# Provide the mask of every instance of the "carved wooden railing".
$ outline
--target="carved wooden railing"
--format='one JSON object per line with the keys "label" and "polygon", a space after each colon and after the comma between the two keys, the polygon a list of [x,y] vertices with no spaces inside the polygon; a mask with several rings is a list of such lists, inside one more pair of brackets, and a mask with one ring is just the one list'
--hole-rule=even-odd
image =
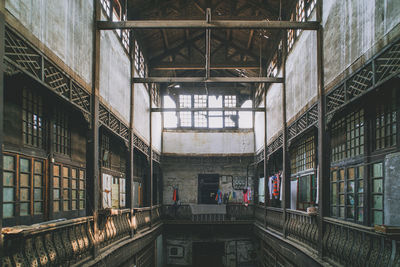
{"label": "carved wooden railing", "polygon": [[255,220],[260,223],[263,224],[264,224],[265,216],[265,207],[260,205],[256,205],[255,208],[254,217],[255,215]]}
{"label": "carved wooden railing", "polygon": [[367,227],[350,223],[344,222],[340,220],[329,218],[324,218],[325,230],[323,237],[323,248],[326,256],[335,261],[346,266],[400,266],[400,252],[399,243],[396,244],[395,238],[394,238],[389,235],[375,232],[373,227]]}
{"label": "carved wooden railing", "polygon": [[191,210],[189,205],[163,205],[162,208],[162,217],[167,220],[191,220]]}
{"label": "carved wooden railing", "polygon": [[150,228],[151,224],[151,208],[149,207],[145,207],[143,208],[135,208],[134,210],[135,230],[140,231]]}
{"label": "carved wooden railing", "polygon": [[47,224],[8,228],[8,233],[4,233],[4,250],[5,254],[1,260],[1,266],[29,266],[70,265],[76,263],[90,255],[90,249],[93,247],[94,241],[92,229],[93,217],[84,217],[79,219],[68,220]]}
{"label": "carved wooden railing", "polygon": [[254,218],[254,213],[255,205],[251,205],[245,206],[242,204],[227,204],[226,208],[227,212],[227,219],[232,221],[239,220],[253,220]]}
{"label": "carved wooden railing", "polygon": [[98,243],[100,247],[104,247],[120,239],[130,235],[132,225],[131,220],[131,212],[128,208],[123,210],[116,210],[110,214],[106,216],[99,216],[99,226]]}
{"label": "carved wooden railing", "polygon": [[160,221],[162,212],[162,205],[157,205],[152,207],[151,218],[151,222],[154,223]]}
{"label": "carved wooden railing", "polygon": [[315,249],[317,249],[318,243],[318,230],[317,215],[310,215],[305,212],[294,210],[287,210],[287,214],[285,224],[286,232],[288,237],[291,237],[301,242],[306,244]]}
{"label": "carved wooden railing", "polygon": [[282,233],[284,224],[283,217],[283,210],[280,208],[271,207],[267,207],[266,212],[267,212],[266,217],[266,223],[267,227],[271,228]]}

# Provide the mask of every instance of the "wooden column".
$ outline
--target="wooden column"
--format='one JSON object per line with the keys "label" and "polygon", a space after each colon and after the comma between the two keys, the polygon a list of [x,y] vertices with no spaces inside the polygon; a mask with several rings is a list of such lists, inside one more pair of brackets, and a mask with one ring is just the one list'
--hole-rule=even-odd
{"label": "wooden column", "polygon": [[[135,164],[134,159],[135,154],[134,149],[134,100],[135,84],[131,82],[131,87],[130,110],[130,120],[129,124],[130,132],[130,147],[129,154],[130,152],[129,161],[129,166],[130,172],[129,181],[126,185],[130,188],[129,193],[129,205],[131,216],[131,221],[134,215],[133,211],[134,205],[134,168]],[[134,77],[135,67],[135,50],[134,39],[131,31],[129,44],[130,48],[130,74],[132,79]],[[134,232],[133,228],[131,228],[130,235],[133,236]]]}
{"label": "wooden column", "polygon": [[322,242],[324,230],[323,219],[329,209],[326,209],[327,201],[327,193],[325,189],[324,181],[328,174],[326,155],[326,149],[325,110],[324,78],[323,75],[323,30],[321,22],[322,22],[322,0],[318,0],[316,8],[316,13],[317,21],[321,24],[317,31],[317,70],[318,92],[318,166],[319,164],[318,173],[319,198],[318,201],[319,216],[318,227],[318,250],[319,256],[323,257],[323,249]]}
{"label": "wooden column", "polygon": [[[0,177],[3,177],[3,151],[4,147],[3,143],[4,139],[4,73],[5,67],[4,63],[5,43],[5,24],[4,11],[5,13],[4,5],[4,1],[1,1],[0,6]],[[1,180],[0,185],[0,234],[2,229],[3,209],[3,183]],[[0,250],[3,251],[3,241],[1,233],[0,236]],[[3,253],[0,252],[0,258]]]}
{"label": "wooden column", "polygon": [[283,236],[286,237],[286,225],[285,223],[287,215],[286,209],[287,209],[290,202],[290,180],[288,168],[289,165],[288,162],[287,133],[287,124],[286,119],[287,121],[286,110],[286,69],[287,47],[287,31],[283,31],[282,34],[282,76],[284,80],[284,83],[282,83],[282,134],[283,138],[282,143],[282,156],[283,156],[282,160],[283,166],[282,164],[281,190],[282,198],[283,218],[284,227],[283,228]]}
{"label": "wooden column", "polygon": [[267,199],[267,158],[268,154],[267,135],[267,87],[268,86],[264,85],[264,104],[265,108],[264,117],[264,162],[263,166],[264,170],[264,224],[266,227],[267,217],[267,209],[266,211],[267,203],[266,205]]}
{"label": "wooden column", "polygon": [[[152,114],[151,110],[152,104],[152,99],[151,88],[149,88],[149,134],[149,157],[150,165],[149,163],[150,169],[150,189],[151,187],[150,196],[151,196],[150,201],[150,218],[152,218],[153,208],[153,183],[153,159],[152,140]],[[150,219],[150,225],[152,225],[152,221]]]}
{"label": "wooden column", "polygon": [[[88,148],[87,155],[88,175],[87,175],[90,192],[88,189],[89,206],[88,204],[89,214],[93,213],[94,227],[94,236],[95,242],[93,248],[93,257],[95,258],[98,254],[98,246],[97,242],[99,233],[98,228],[98,214],[100,198],[100,187],[99,164],[99,86],[100,64],[100,31],[96,30],[95,23],[93,26],[93,45],[92,80],[91,111],[91,123],[88,138]],[[93,16],[94,21],[100,20],[101,9],[99,0],[93,0],[94,9]]]}

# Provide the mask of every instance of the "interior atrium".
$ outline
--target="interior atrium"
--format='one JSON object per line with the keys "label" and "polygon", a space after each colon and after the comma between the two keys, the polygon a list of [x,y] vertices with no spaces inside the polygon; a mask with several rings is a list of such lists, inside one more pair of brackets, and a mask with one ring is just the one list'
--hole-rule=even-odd
{"label": "interior atrium", "polygon": [[400,266],[400,0],[0,0],[0,205],[0,266],[104,266],[171,267],[352,266]]}

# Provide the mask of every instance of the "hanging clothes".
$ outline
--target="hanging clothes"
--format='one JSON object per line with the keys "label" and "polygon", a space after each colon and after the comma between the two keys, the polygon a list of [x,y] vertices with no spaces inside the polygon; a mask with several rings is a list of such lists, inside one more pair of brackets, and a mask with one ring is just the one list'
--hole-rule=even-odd
{"label": "hanging clothes", "polygon": [[178,188],[174,188],[173,195],[173,201],[175,202],[179,201]]}
{"label": "hanging clothes", "polygon": [[216,195],[216,199],[215,199],[218,204],[221,204],[222,202],[222,193],[220,189],[219,188]]}
{"label": "hanging clothes", "polygon": [[273,186],[273,176],[272,176],[270,177],[269,178],[268,183],[269,197],[272,201],[273,196],[272,192],[273,194],[272,184]]}

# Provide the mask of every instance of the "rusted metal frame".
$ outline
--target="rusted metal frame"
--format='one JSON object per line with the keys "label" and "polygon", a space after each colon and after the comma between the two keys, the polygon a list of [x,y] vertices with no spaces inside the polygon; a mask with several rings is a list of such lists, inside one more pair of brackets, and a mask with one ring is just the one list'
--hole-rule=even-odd
{"label": "rusted metal frame", "polygon": [[[206,45],[205,43],[206,50],[205,61],[206,79],[209,79],[210,77],[210,69],[211,51],[211,30],[207,28],[206,31]],[[209,23],[211,20],[211,9],[209,8],[207,8],[206,13],[206,21]]]}
{"label": "rusted metal frame", "polygon": [[[4,62],[5,44],[5,32],[4,1],[0,5],[0,173],[3,178],[3,152],[4,145],[3,147],[4,137],[4,94],[5,90],[4,85],[4,76],[5,66]],[[2,229],[3,213],[3,181],[0,184],[0,201],[1,205],[0,206],[0,233]],[[0,234],[0,256],[1,257],[4,251],[3,246],[3,235]]]}
{"label": "rusted metal frame", "polygon": [[[135,163],[134,134],[134,100],[135,84],[131,83],[130,91],[131,95],[130,100],[130,117],[129,128],[130,132],[129,141],[129,164],[130,170],[129,185],[128,183],[130,189],[129,193],[129,203],[131,223],[133,222],[134,214],[134,209],[133,211],[134,205],[134,170],[136,162]],[[130,75],[132,79],[134,77],[135,69],[135,47],[134,43],[133,34],[130,34],[130,39],[129,43],[130,51]],[[131,238],[134,234],[134,230],[131,226],[130,234]]]}
{"label": "rusted metal frame", "polygon": [[[188,70],[186,69],[195,70],[203,70],[204,68],[204,64],[202,63],[170,63],[160,62],[151,66],[151,69],[156,70]],[[210,68],[211,70],[220,69],[257,69],[261,68],[259,62],[252,61],[240,62],[229,61],[227,62],[223,62],[210,64]]]}
{"label": "rusted metal frame", "polygon": [[287,207],[290,202],[290,183],[288,158],[287,135],[287,124],[286,119],[287,121],[286,106],[286,71],[287,49],[287,30],[282,31],[282,75],[285,81],[282,85],[282,138],[282,173],[281,185],[282,203],[281,203],[283,210],[283,237],[286,238],[287,234],[286,224],[287,214]]}
{"label": "rusted metal frame", "polygon": [[284,78],[274,77],[212,77],[208,78],[202,77],[147,77],[145,78],[133,78],[132,81],[134,83],[197,83],[195,82],[202,83],[282,83]]}
{"label": "rusted metal frame", "polygon": [[264,147],[263,156],[264,160],[263,162],[264,182],[264,226],[267,227],[267,177],[267,164],[268,160],[267,147],[267,140],[268,142],[267,135],[267,91],[268,87],[264,85]]}
{"label": "rusted metal frame", "polygon": [[[96,258],[99,252],[99,243],[98,215],[100,196],[100,181],[99,158],[99,99],[100,67],[100,31],[93,25],[93,45],[92,80],[92,93],[91,97],[92,101],[92,116],[89,136],[90,136],[88,147],[88,165],[91,167],[88,167],[89,175],[86,177],[91,177],[92,189],[90,196],[92,213],[93,213],[94,241],[92,253],[93,258]],[[100,1],[96,0],[93,0],[94,11],[93,12],[94,21],[99,20],[101,13]]]}
{"label": "rusted metal frame", "polygon": [[265,112],[265,109],[263,108],[243,108],[239,107],[233,108],[228,107],[220,108],[209,108],[203,107],[205,108],[151,108],[151,112],[175,112],[173,111],[180,112],[200,111],[248,111],[261,112]]}
{"label": "rusted metal frame", "polygon": [[[323,217],[327,215],[329,208],[325,208],[329,205],[327,196],[329,193],[328,189],[329,187],[329,181],[326,189],[325,186],[325,181],[328,176],[328,169],[326,152],[326,136],[325,113],[326,111],[325,102],[323,68],[323,28],[321,24],[317,32],[317,78],[318,86],[317,84],[318,92],[318,166],[318,188],[319,192],[318,207],[319,214],[318,221],[318,253],[320,257],[324,257],[323,244],[324,224]],[[322,0],[318,0],[316,6],[316,15],[318,23],[322,23]]]}
{"label": "rusted metal frame", "polygon": [[185,29],[189,28],[206,29],[291,29],[314,30],[318,30],[319,26],[319,22],[307,22],[285,21],[247,20],[214,20],[209,22],[202,20],[132,20],[115,22],[109,21],[103,21],[97,20],[95,24],[98,30],[127,29]]}

